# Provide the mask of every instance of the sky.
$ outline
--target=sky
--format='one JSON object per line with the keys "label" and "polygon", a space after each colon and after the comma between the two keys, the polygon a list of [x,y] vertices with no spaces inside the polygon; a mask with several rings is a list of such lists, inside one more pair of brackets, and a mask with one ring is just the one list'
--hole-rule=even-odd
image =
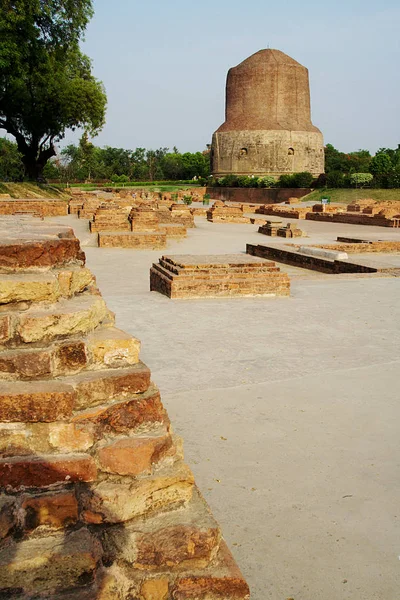
{"label": "sky", "polygon": [[[348,152],[364,148],[374,153],[379,147],[396,147],[400,140],[400,75],[399,71],[400,43],[400,2],[396,0],[338,0],[329,2],[309,0],[203,0],[199,2],[179,0],[94,0],[95,15],[88,27],[83,49],[92,59],[94,75],[104,83],[108,97],[107,122],[102,132],[93,141],[96,145],[135,148],[177,147],[181,152],[203,150],[215,131],[224,122],[225,84],[227,71],[260,49],[269,47],[281,50],[308,68],[310,75],[312,120],[324,135],[325,143],[330,143],[340,150]],[[64,144],[77,141],[78,134],[67,134]]]}

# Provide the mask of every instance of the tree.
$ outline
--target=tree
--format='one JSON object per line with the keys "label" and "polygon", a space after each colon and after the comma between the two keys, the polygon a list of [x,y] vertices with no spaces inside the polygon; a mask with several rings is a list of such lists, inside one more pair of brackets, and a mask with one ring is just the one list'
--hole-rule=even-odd
{"label": "tree", "polygon": [[18,151],[17,145],[13,142],[5,138],[0,138],[0,180],[7,181],[18,181],[23,179],[24,173],[24,168],[22,163],[21,156]]}
{"label": "tree", "polygon": [[56,154],[54,144],[64,137],[66,129],[84,128],[93,136],[103,127],[105,114],[106,96],[102,84],[92,76],[90,59],[80,51],[79,44],[92,13],[92,0],[0,0],[0,127],[15,137],[28,178],[36,180],[41,179],[44,167],[48,160]]}

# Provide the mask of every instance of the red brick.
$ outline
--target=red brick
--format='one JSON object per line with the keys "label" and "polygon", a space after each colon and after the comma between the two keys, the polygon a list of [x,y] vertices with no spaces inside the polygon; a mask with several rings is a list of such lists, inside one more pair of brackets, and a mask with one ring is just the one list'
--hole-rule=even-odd
{"label": "red brick", "polygon": [[0,460],[0,486],[5,487],[9,486],[14,489],[18,490],[22,487],[35,487],[39,488],[48,486],[57,483],[69,483],[81,481],[86,482],[90,482],[95,480],[97,475],[96,465],[91,457],[86,455],[78,455],[56,456],[49,455],[47,456],[35,457],[31,458],[21,457],[9,458]]}
{"label": "red brick", "polygon": [[12,243],[0,246],[0,266],[10,269],[15,269],[31,267],[62,266],[76,260],[81,261],[84,265],[85,259],[85,255],[80,249],[79,239],[74,238],[61,238],[48,240],[27,242],[23,244],[19,243]]}

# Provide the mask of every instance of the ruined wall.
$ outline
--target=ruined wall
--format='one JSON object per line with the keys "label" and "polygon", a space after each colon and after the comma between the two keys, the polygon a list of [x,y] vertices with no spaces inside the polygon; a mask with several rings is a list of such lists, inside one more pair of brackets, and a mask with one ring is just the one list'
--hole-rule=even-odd
{"label": "ruined wall", "polygon": [[324,172],[324,147],[322,133],[311,123],[309,82],[307,69],[291,58],[278,50],[267,49],[259,51],[228,72],[226,88],[226,120],[214,134],[212,142],[212,172],[216,177],[231,173],[247,175],[276,175],[305,171],[318,175]]}
{"label": "ruined wall", "polygon": [[140,341],[114,327],[114,317],[103,300],[71,229],[27,218],[4,218],[0,220],[0,597],[21,600],[195,600],[248,599],[248,588],[222,539],[220,530],[196,487],[190,469],[184,464],[181,441],[173,432],[156,385],[152,383],[150,369],[139,360]]}

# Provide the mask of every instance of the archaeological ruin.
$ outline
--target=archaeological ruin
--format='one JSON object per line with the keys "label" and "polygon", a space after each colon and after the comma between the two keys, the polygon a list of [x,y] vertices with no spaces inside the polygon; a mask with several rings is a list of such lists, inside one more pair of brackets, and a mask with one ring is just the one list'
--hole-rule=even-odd
{"label": "archaeological ruin", "polygon": [[219,528],[195,484],[192,473],[183,460],[181,439],[174,433],[148,367],[140,361],[140,341],[114,327],[114,314],[107,308],[72,229],[28,217],[2,217],[0,225],[0,597],[21,600],[195,600],[246,600],[250,592],[224,541]]}
{"label": "archaeological ruin", "polygon": [[323,137],[319,129],[313,125],[311,119],[310,96],[308,70],[296,61],[279,50],[265,49],[259,51],[228,71],[226,86],[226,120],[213,135],[212,146],[212,172],[216,177],[234,173],[241,175],[268,175],[279,176],[283,174],[308,171],[317,176],[324,172],[324,148]]}
{"label": "archaeological ruin", "polygon": [[287,274],[281,272],[274,262],[244,255],[203,255],[199,256],[187,255],[162,256],[158,263],[153,264],[150,273],[150,290],[158,292],[172,298],[232,297],[247,296],[288,296],[290,292],[290,280]]}

